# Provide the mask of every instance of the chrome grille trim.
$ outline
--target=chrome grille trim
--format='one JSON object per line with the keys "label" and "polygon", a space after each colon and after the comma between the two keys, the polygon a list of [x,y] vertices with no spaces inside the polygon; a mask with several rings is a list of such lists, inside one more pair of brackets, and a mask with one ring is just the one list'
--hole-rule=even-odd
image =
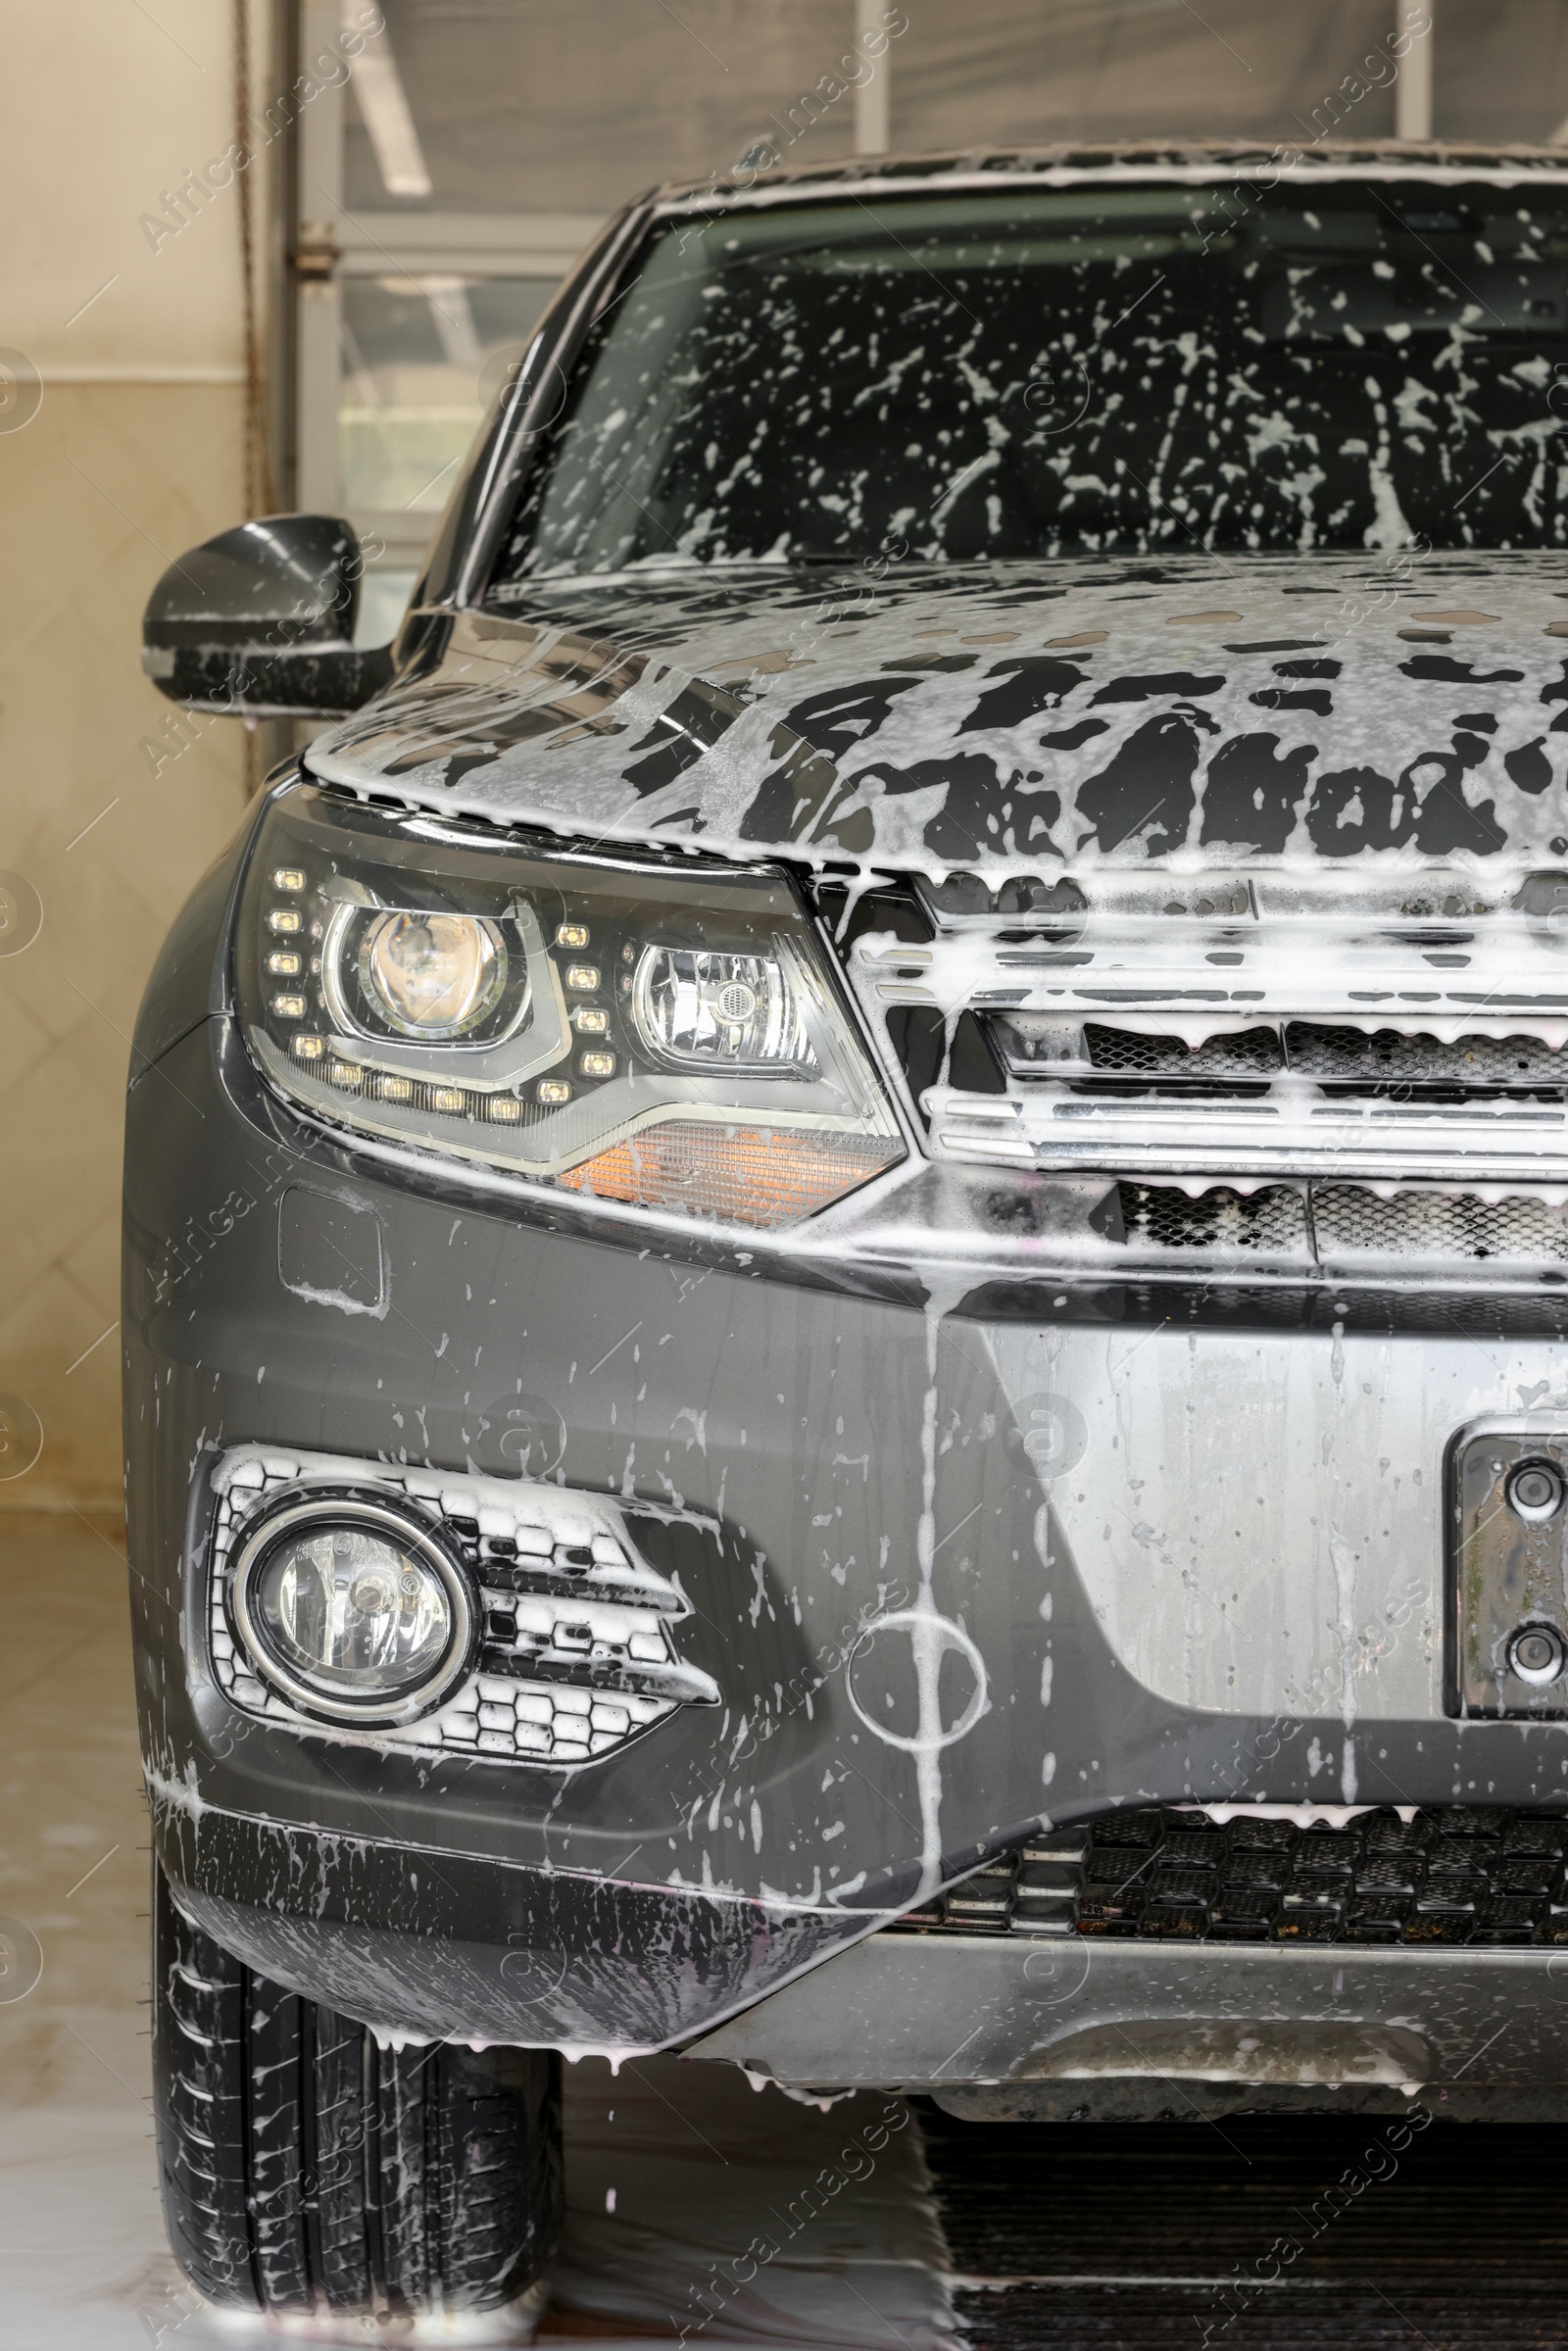
{"label": "chrome grille trim", "polygon": [[926,1006],[952,1026],[972,1014],[996,1060],[996,1092],[938,1081],[918,1099],[938,1160],[1133,1179],[1208,1178],[1249,1190],[1273,1178],[1523,1188],[1546,1200],[1568,1198],[1568,925],[1557,876],[1474,878],[1437,874],[1390,882],[1265,876],[1193,884],[1085,876],[1085,908],[1066,921],[942,920],[928,943],[867,932],[849,951],[850,975],[873,1022],[900,1006]]}
{"label": "chrome grille trim", "polygon": [[1042,1102],[968,1095],[937,1086],[926,1097],[937,1156],[1064,1173],[1231,1176],[1255,1181],[1283,1174],[1366,1181],[1418,1178],[1437,1182],[1568,1185],[1568,1104],[1345,1102],[1171,1102],[1149,1097],[1085,1100],[1060,1092]]}

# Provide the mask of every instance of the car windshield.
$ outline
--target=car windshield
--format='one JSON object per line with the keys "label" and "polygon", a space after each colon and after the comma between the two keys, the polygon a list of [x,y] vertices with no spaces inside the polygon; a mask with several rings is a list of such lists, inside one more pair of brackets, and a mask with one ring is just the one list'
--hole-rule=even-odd
{"label": "car windshield", "polygon": [[670,220],[646,249],[639,272],[597,327],[510,530],[490,594],[504,604],[532,576],[683,564],[1018,559],[1103,553],[1561,546],[1568,537],[1568,185],[1441,185],[1404,176],[1256,186],[1112,185],[785,205]]}

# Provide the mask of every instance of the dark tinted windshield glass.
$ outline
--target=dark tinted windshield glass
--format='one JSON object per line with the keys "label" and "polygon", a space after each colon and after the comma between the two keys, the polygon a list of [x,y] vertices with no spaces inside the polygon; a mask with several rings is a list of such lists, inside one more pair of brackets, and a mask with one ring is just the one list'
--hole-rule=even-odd
{"label": "dark tinted windshield glass", "polygon": [[493,595],[533,572],[601,572],[649,564],[850,560],[889,553],[928,561],[1189,550],[1561,545],[1568,534],[1568,187],[1437,186],[1399,179],[1253,189],[1123,186],[813,205],[671,224],[596,335],[506,547]]}

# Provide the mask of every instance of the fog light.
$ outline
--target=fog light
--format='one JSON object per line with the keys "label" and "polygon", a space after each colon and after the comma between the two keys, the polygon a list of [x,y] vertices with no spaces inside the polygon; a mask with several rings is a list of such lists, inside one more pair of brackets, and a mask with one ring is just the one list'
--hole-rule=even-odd
{"label": "fog light", "polygon": [[466,1575],[428,1531],[381,1504],[322,1497],[279,1510],[253,1530],[237,1560],[231,1589],[234,1631],[265,1679],[294,1702],[339,1721],[405,1721],[437,1705],[469,1665],[475,1621]]}

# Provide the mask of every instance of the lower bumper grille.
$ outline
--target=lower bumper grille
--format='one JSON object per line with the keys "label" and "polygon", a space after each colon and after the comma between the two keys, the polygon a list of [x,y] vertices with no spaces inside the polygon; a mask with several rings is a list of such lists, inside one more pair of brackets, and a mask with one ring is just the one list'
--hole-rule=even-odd
{"label": "lower bumper grille", "polygon": [[1194,1196],[1178,1188],[1123,1182],[1114,1193],[1123,1241],[1131,1247],[1162,1250],[1221,1250],[1273,1255],[1309,1254],[1315,1262],[1349,1269],[1369,1259],[1559,1266],[1568,1262],[1568,1208],[1528,1197],[1484,1198],[1472,1193],[1407,1185],[1386,1197],[1366,1187],[1342,1183],[1265,1186],[1246,1193],[1218,1185]]}
{"label": "lower bumper grille", "polygon": [[986,1866],[896,1923],[896,1932],[1239,1941],[1519,1945],[1568,1943],[1568,1816],[1451,1806],[1417,1810],[1408,1821],[1393,1810],[1374,1810],[1344,1823],[1298,1824],[1248,1812],[1220,1824],[1199,1809],[1148,1808],[1109,1814],[1082,1827],[1040,1837]]}
{"label": "lower bumper grille", "polygon": [[1314,1236],[1319,1255],[1337,1260],[1362,1253],[1428,1256],[1481,1260],[1493,1258],[1568,1262],[1568,1210],[1530,1198],[1484,1199],[1473,1194],[1429,1192],[1408,1188],[1388,1199],[1353,1185],[1314,1186],[1310,1198]]}
{"label": "lower bumper grille", "polygon": [[1116,1187],[1123,1240],[1134,1247],[1173,1250],[1219,1249],[1290,1254],[1306,1249],[1308,1231],[1305,1193],[1287,1186],[1271,1186],[1241,1194],[1230,1187],[1214,1187],[1194,1197],[1177,1188],[1124,1183]]}

